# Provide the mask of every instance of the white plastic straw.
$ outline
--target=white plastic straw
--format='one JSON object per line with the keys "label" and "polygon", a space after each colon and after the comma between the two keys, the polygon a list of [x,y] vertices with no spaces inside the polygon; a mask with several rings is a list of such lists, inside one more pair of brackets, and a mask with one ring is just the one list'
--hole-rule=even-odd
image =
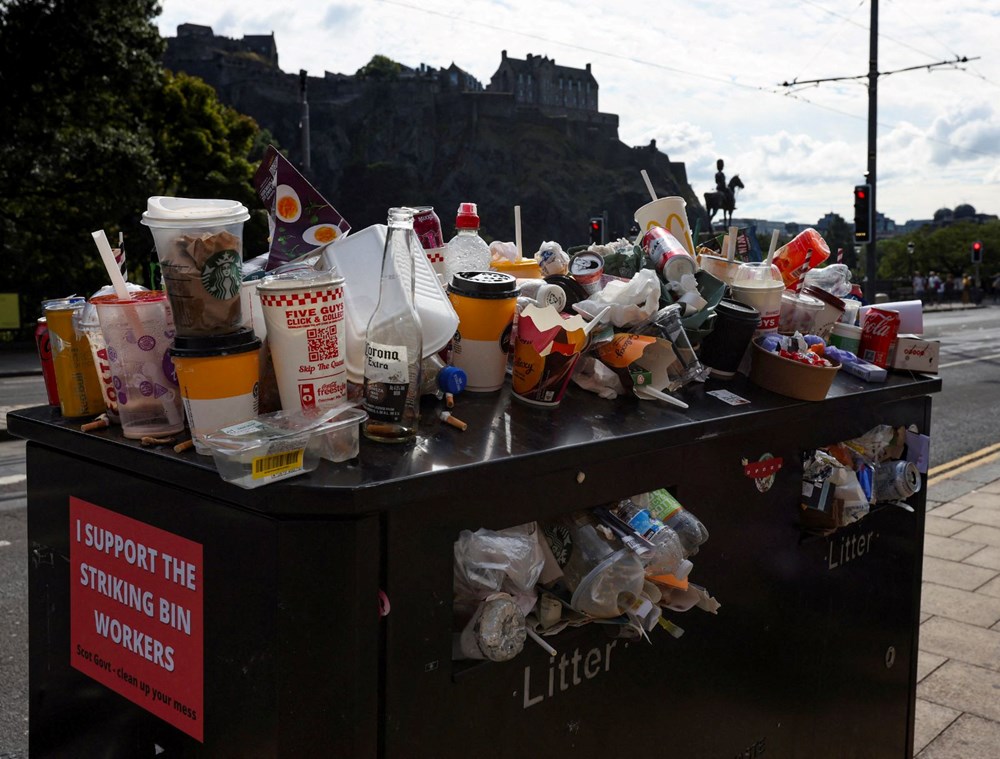
{"label": "white plastic straw", "polygon": [[729,246],[727,252],[727,260],[731,263],[733,262],[735,257],[738,229],[736,226],[729,226],[729,236],[728,234]]}
{"label": "white plastic straw", "polygon": [[773,257],[776,250],[777,242],[779,234],[779,230],[773,230],[769,248],[766,259],[766,264],[769,265],[772,263]]}
{"label": "white plastic straw", "polygon": [[522,260],[522,243],[521,220],[521,210],[519,205],[515,205],[514,208],[515,230],[515,237],[517,252],[517,259]]}
{"label": "white plastic straw", "polygon": [[528,636],[547,652],[550,656],[554,657],[558,655],[558,652],[550,645],[530,627],[526,625],[525,630]]}
{"label": "white plastic straw", "polygon": [[645,183],[650,196],[652,201],[658,200],[658,198],[653,187],[651,182],[645,169],[640,172]]}
{"label": "white plastic straw", "polygon": [[94,239],[112,284],[119,299],[124,300],[132,300],[124,278],[115,259],[114,253],[103,229],[91,233]]}
{"label": "white plastic straw", "polygon": [[666,402],[677,406],[681,408],[689,408],[688,404],[661,391],[648,385],[637,389],[637,393],[641,395],[646,395]]}

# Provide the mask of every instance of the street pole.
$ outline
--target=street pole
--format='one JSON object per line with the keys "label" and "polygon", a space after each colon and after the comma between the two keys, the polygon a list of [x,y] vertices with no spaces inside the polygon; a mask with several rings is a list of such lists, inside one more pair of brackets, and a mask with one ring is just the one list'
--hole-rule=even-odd
{"label": "street pole", "polygon": [[872,216],[870,239],[866,247],[866,281],[864,291],[865,300],[870,304],[875,302],[877,263],[876,259],[877,243],[877,226],[876,156],[877,144],[877,96],[878,64],[877,46],[878,42],[878,0],[871,0],[870,41],[870,54],[868,80],[868,148],[866,181],[870,186],[870,205]]}

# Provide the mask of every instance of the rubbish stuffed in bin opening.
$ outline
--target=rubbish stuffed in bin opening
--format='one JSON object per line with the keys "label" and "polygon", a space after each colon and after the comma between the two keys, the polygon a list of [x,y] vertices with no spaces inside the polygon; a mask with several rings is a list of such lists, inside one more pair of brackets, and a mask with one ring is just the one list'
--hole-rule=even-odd
{"label": "rubbish stuffed in bin opening", "polygon": [[454,633],[453,658],[505,661],[517,655],[529,638],[549,654],[559,643],[552,637],[565,629],[591,623],[607,624],[614,637],[655,641],[663,614],[681,613],[697,607],[714,615],[720,606],[710,593],[690,579],[694,566],[690,559],[708,540],[708,530],[690,510],[686,510],[665,488],[596,507],[569,513],[542,523],[532,522],[501,530],[462,530],[454,546]]}

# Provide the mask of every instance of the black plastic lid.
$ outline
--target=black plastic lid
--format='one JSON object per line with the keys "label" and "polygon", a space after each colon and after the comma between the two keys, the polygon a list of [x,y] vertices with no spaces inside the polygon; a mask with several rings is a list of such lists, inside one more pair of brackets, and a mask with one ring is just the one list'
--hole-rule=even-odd
{"label": "black plastic lid", "polygon": [[242,328],[236,332],[220,335],[188,336],[176,335],[170,355],[182,358],[204,357],[237,354],[258,349],[261,345],[261,340],[257,338],[251,328]]}
{"label": "black plastic lid", "polygon": [[516,297],[519,292],[519,288],[516,278],[509,274],[490,270],[491,271],[478,271],[458,272],[454,274],[452,280],[447,287],[448,292],[471,297],[491,299],[498,299]]}
{"label": "black plastic lid", "polygon": [[587,300],[590,296],[586,289],[577,280],[570,276],[561,274],[555,274],[544,278],[547,283],[556,285],[562,288],[566,294],[566,304],[562,313],[576,314],[572,308],[573,304]]}
{"label": "black plastic lid", "polygon": [[725,317],[743,321],[751,321],[755,322],[759,320],[760,316],[758,309],[743,303],[730,299],[723,298],[716,307],[716,313]]}

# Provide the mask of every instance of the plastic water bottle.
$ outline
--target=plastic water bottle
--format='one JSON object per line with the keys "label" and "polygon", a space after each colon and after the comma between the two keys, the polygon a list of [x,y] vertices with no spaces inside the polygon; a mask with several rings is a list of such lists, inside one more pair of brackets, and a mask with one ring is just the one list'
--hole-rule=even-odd
{"label": "plastic water bottle", "polygon": [[648,498],[648,504],[644,503],[649,509],[652,514],[675,532],[679,538],[684,550],[685,558],[695,554],[701,545],[708,540],[709,534],[706,528],[695,515],[688,511],[665,489],[658,489],[647,494]]}
{"label": "plastic water bottle", "polygon": [[638,533],[653,544],[654,548],[650,557],[643,557],[646,565],[646,573],[651,575],[664,574],[672,574],[679,579],[685,578],[693,565],[685,559],[684,550],[678,535],[673,530],[658,519],[648,509],[642,508],[629,499],[623,499],[615,509],[615,513],[626,522]]}
{"label": "plastic water bottle", "polygon": [[454,274],[463,271],[489,271],[492,258],[488,245],[479,235],[480,222],[476,203],[462,202],[459,207],[456,218],[456,234],[447,244],[445,254],[445,285],[451,283]]}

